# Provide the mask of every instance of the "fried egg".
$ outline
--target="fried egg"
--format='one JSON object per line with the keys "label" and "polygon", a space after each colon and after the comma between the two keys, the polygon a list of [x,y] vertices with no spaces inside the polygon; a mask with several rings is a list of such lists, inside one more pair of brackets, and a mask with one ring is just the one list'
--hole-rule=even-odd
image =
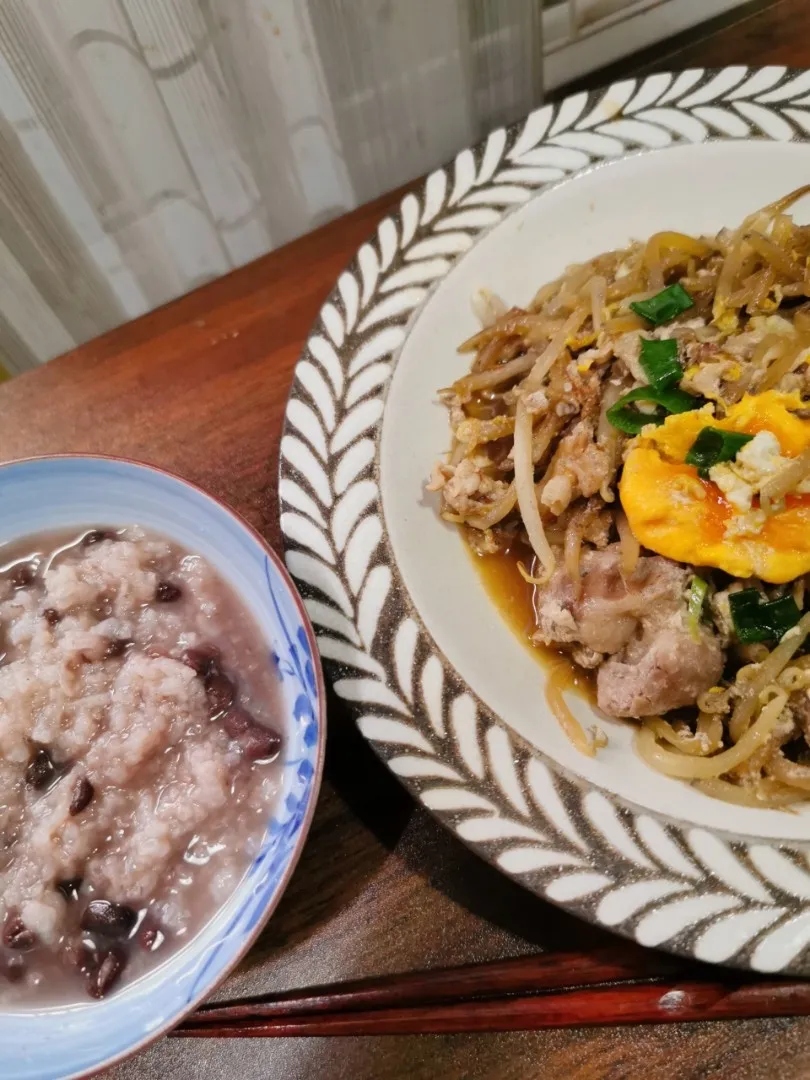
{"label": "fried egg", "polygon": [[[758,486],[783,465],[810,447],[810,422],[797,416],[795,411],[806,407],[798,395],[769,391],[759,395],[747,395],[721,419],[714,417],[714,406],[669,416],[660,427],[647,426],[634,441],[626,458],[620,485],[620,499],[631,529],[640,544],[675,561],[718,568],[738,578],[758,577],[770,583],[785,583],[810,571],[810,492],[806,481],[767,514],[759,507]],[[745,445],[734,462],[714,466],[705,480],[685,459],[701,430],[707,426],[753,435],[768,434]]]}

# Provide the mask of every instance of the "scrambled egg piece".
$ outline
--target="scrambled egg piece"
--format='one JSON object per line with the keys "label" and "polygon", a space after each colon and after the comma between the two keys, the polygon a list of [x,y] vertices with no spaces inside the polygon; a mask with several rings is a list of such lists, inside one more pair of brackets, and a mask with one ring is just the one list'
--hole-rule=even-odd
{"label": "scrambled egg piece", "polygon": [[740,449],[734,461],[717,464],[709,469],[709,477],[721,490],[729,502],[739,510],[746,512],[751,510],[754,497],[767,479],[787,465],[790,459],[781,455],[781,446],[777,438],[769,431],[759,431],[752,440]]}
{"label": "scrambled egg piece", "polygon": [[[784,583],[810,571],[810,484],[805,481],[767,516],[758,506],[758,489],[769,477],[810,446],[810,423],[794,415],[803,405],[798,394],[771,391],[758,395],[747,395],[720,420],[713,417],[713,406],[671,416],[659,427],[647,426],[631,445],[620,484],[620,499],[633,533],[641,544],[676,561],[719,568],[740,579],[755,576],[772,583]],[[707,479],[699,478],[696,467],[684,464],[687,453],[705,425],[750,434],[756,437],[738,452],[735,461],[713,466]]]}
{"label": "scrambled egg piece", "polygon": [[715,310],[714,315],[713,322],[722,332],[730,335],[736,332],[739,327],[739,317],[734,311],[721,307]]}
{"label": "scrambled egg piece", "polygon": [[568,348],[574,351],[584,349],[596,343],[598,335],[593,331],[571,335],[566,339],[565,343]]}
{"label": "scrambled egg piece", "polygon": [[698,364],[693,364],[684,371],[683,379],[680,385],[682,389],[702,396],[713,401],[720,401],[722,396],[721,389],[721,382],[732,383],[741,378],[742,370],[739,363],[731,356],[721,352],[713,362]]}

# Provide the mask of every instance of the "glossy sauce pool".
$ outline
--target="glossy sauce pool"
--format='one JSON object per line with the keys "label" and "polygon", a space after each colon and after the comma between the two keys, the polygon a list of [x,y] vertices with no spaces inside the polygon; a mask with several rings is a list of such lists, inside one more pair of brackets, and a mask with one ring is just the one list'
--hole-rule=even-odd
{"label": "glossy sauce pool", "polygon": [[553,665],[559,689],[575,691],[595,706],[595,687],[592,675],[578,667],[561,652],[531,640],[536,627],[534,608],[534,586],[522,577],[518,568],[518,562],[531,566],[532,554],[528,548],[518,545],[506,552],[490,555],[479,555],[465,541],[465,547],[486,592],[501,616],[519,640],[548,671]]}

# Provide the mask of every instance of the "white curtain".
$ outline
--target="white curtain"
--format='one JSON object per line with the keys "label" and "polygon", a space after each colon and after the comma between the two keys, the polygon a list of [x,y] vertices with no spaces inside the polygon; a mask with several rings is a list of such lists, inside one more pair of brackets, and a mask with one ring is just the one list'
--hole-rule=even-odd
{"label": "white curtain", "polygon": [[495,126],[518,117],[538,103],[542,90],[541,0],[0,0],[0,362],[10,373],[26,369],[236,267],[432,167]]}

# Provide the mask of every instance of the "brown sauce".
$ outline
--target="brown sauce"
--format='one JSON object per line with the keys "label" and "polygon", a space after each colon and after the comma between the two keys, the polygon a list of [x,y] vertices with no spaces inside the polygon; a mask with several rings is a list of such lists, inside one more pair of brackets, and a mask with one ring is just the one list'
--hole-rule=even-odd
{"label": "brown sauce", "polygon": [[547,670],[554,668],[558,684],[564,690],[574,690],[595,706],[595,688],[593,674],[578,667],[562,652],[531,640],[536,627],[534,609],[534,586],[522,577],[518,568],[518,562],[531,566],[532,552],[521,543],[505,552],[489,555],[479,555],[465,541],[465,546],[487,594],[503,619],[518,639]]}

